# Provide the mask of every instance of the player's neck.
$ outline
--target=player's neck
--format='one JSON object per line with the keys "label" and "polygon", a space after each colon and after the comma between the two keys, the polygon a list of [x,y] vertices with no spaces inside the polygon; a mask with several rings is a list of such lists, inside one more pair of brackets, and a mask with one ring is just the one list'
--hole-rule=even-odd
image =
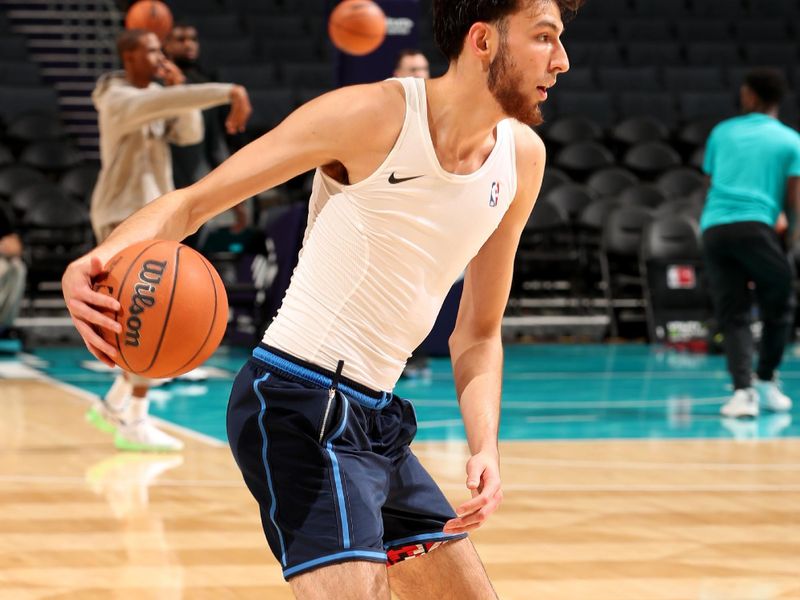
{"label": "player's neck", "polygon": [[128,82],[135,87],[140,88],[147,88],[151,82],[150,76],[140,76],[130,71],[126,70],[125,73],[125,77]]}
{"label": "player's neck", "polygon": [[453,73],[452,69],[445,76],[427,81],[426,88],[427,92],[429,124],[431,129],[431,135],[437,146],[437,152],[442,151],[460,156],[465,156],[479,151],[486,146],[486,139],[492,136],[498,122],[505,118],[499,106],[484,84],[471,83]]}

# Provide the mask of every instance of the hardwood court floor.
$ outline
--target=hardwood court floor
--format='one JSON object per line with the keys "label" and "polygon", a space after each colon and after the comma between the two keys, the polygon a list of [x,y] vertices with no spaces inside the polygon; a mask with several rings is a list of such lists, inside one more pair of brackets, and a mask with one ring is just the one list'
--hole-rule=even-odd
{"label": "hardwood court floor", "polygon": [[[628,441],[542,442],[502,442],[506,499],[501,509],[473,538],[502,599],[593,600],[753,600],[800,599],[800,440],[643,440]],[[257,599],[279,600],[292,597],[263,541],[256,509],[225,446],[189,438],[182,456],[116,454],[108,437],[83,424],[86,399],[44,381],[0,381],[0,597],[4,600],[55,599]],[[420,443],[414,448],[455,504],[465,497],[462,472],[467,451],[462,441]]]}

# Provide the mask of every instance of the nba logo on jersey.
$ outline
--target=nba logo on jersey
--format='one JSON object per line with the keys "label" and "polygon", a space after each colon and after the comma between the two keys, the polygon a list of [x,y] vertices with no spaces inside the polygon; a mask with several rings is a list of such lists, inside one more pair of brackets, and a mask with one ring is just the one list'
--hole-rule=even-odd
{"label": "nba logo on jersey", "polygon": [[493,207],[497,206],[500,194],[500,182],[493,182],[491,188],[490,196],[489,201],[489,206]]}

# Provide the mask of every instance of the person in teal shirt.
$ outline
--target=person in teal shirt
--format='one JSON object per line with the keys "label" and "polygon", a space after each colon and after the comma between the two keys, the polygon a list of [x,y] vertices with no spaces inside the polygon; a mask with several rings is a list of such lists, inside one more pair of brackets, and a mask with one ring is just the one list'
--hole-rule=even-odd
{"label": "person in teal shirt", "polygon": [[[703,169],[711,181],[700,223],[706,264],[715,314],[723,336],[728,369],[733,380],[734,394],[720,409],[725,417],[757,417],[761,406],[774,411],[789,411],[792,403],[775,382],[775,372],[780,364],[793,320],[793,270],[774,227],[784,209],[791,220],[789,238],[793,244],[800,236],[794,217],[800,202],[800,134],[778,121],[778,108],[787,88],[782,72],[772,69],[759,69],[748,72],[740,91],[743,115],[723,121],[712,130],[707,143]],[[750,326],[751,304],[750,282],[755,283],[755,294],[763,326],[754,381],[752,377],[753,338]]]}

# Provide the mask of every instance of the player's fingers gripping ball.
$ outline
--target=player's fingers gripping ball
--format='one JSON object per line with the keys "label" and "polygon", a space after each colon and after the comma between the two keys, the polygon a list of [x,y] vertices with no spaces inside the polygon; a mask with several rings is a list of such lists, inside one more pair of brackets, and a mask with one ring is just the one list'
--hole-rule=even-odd
{"label": "player's fingers gripping ball", "polygon": [[224,334],[228,318],[228,302],[223,282],[214,268],[204,257],[192,249],[174,241],[152,240],[132,245],[116,254],[105,266],[104,271],[94,282],[94,290],[111,295],[120,302],[121,310],[113,316],[122,327],[120,334],[100,328],[101,336],[119,351],[115,361],[125,371],[150,378],[173,377],[192,370],[204,362],[217,348]]}

